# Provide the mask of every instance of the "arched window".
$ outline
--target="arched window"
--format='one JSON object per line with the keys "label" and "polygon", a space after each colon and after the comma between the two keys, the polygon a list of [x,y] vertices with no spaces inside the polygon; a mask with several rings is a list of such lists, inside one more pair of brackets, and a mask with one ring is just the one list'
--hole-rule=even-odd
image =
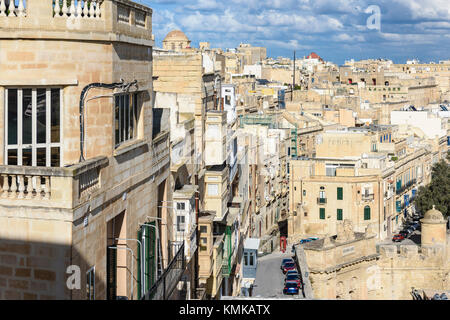
{"label": "arched window", "polygon": [[365,206],[364,209],[364,220],[370,220],[370,210],[371,210],[369,206]]}

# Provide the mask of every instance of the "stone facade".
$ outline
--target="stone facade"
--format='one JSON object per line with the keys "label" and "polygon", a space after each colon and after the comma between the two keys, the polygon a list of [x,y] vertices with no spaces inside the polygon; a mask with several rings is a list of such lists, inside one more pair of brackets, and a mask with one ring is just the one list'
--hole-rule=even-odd
{"label": "stone facade", "polygon": [[[1,270],[2,268],[0,298],[39,299],[104,299],[111,296],[107,291],[107,269],[113,268],[107,260],[107,245],[121,245],[134,252],[134,257],[124,251],[117,253],[118,267],[126,266],[129,271],[118,271],[115,294],[137,299],[136,281],[128,281],[131,272],[138,275],[136,260],[138,252],[136,240],[113,240],[117,237],[136,239],[141,224],[158,217],[168,224],[172,223],[166,209],[159,209],[163,201],[170,200],[166,190],[169,171],[168,133],[152,136],[152,58],[151,9],[125,0],[97,2],[98,10],[89,20],[77,9],[69,14],[79,18],[67,17],[62,13],[53,16],[52,1],[28,1],[25,17],[0,17],[1,73],[2,71],[0,109],[4,115],[8,91],[19,88],[60,88],[61,102],[60,128],[61,132],[60,163],[55,167],[42,167],[6,165],[5,152],[1,153],[2,198],[0,204]],[[80,161],[80,94],[85,86],[93,82],[112,83],[122,80],[127,83],[137,80],[137,86],[129,86],[129,92],[137,94],[137,113],[133,138],[119,145],[115,139],[114,96],[122,93],[119,85],[115,90],[100,88],[90,89],[84,103],[84,160]],[[162,264],[167,266],[171,253],[167,244],[172,232],[162,227],[160,235],[162,244]],[[71,274],[70,265],[79,266],[80,289],[69,290],[65,282]],[[86,294],[87,272],[92,277],[90,295]],[[5,125],[2,121],[0,133],[3,147]],[[112,232],[112,225],[120,229]]]}

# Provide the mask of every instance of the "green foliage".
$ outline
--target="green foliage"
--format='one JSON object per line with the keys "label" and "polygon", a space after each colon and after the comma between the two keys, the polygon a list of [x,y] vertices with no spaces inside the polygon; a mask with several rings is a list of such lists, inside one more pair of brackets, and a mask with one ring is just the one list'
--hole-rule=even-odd
{"label": "green foliage", "polygon": [[295,85],[294,90],[301,90],[301,86],[299,85]]}
{"label": "green foliage", "polygon": [[430,184],[424,187],[420,187],[418,191],[417,196],[414,200],[414,202],[418,210],[422,212],[423,214],[435,205],[436,209],[442,212],[444,216],[450,216],[450,165],[443,160],[435,164],[432,169],[432,178]]}

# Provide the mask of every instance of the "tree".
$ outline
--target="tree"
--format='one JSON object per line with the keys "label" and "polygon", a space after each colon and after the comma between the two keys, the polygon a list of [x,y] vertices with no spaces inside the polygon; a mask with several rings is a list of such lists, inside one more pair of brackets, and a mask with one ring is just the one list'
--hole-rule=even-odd
{"label": "tree", "polygon": [[424,187],[420,187],[418,191],[417,196],[414,200],[417,209],[424,214],[427,211],[431,209],[434,204],[437,210],[441,211],[444,216],[450,216],[450,165],[446,161],[442,160],[435,164],[432,169],[432,178],[430,184]]}

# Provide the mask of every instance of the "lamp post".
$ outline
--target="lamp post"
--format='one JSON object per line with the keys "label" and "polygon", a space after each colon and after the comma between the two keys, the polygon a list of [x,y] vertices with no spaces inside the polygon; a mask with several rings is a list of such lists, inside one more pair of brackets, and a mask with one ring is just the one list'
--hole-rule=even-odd
{"label": "lamp post", "polygon": [[[127,238],[115,238],[115,240],[121,241],[119,240],[126,241],[135,241],[139,243],[140,247],[141,272],[140,276],[141,280],[141,282],[143,282],[144,276],[144,267],[143,263],[144,257],[143,247],[141,241],[137,239]],[[141,295],[143,296],[144,293],[143,288],[141,285]],[[132,269],[133,271],[133,266]]]}

